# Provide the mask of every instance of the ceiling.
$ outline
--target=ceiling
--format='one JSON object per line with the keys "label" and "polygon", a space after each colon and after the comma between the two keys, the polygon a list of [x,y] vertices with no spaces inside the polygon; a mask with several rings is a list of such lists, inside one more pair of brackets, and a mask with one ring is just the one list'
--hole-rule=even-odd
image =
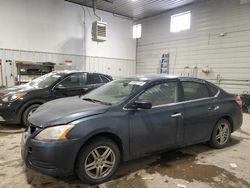
{"label": "ceiling", "polygon": [[[128,17],[135,20],[139,20],[145,18],[160,14],[168,10],[182,6],[195,2],[200,0],[97,0],[97,9],[102,10],[113,13],[119,15]],[[92,0],[64,0],[74,3],[90,7],[92,7]]]}

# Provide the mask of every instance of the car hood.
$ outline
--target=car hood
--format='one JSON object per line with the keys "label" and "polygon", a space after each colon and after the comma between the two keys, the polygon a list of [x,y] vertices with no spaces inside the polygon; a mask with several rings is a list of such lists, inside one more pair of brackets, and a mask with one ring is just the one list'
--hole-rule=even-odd
{"label": "car hood", "polygon": [[60,125],[67,124],[78,119],[94,115],[101,114],[107,111],[110,107],[111,106],[102,105],[102,104],[85,101],[81,98],[77,96],[78,97],[71,97],[58,99],[50,102],[46,103],[38,108],[35,113],[32,114],[29,119],[29,122],[34,125],[43,128],[55,125]]}
{"label": "car hood", "polygon": [[5,89],[1,89],[0,92],[0,97],[11,95],[15,94],[19,92],[27,92],[33,90],[37,89],[36,88],[31,86],[27,84],[25,84],[23,85],[11,87]]}

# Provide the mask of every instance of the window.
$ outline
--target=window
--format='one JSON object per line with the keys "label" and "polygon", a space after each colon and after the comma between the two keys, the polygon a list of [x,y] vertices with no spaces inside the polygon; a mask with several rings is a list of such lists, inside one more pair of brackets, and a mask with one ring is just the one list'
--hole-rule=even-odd
{"label": "window", "polygon": [[134,25],[133,28],[133,38],[136,39],[141,38],[141,34],[142,30],[141,24],[136,24],[138,25]]}
{"label": "window", "polygon": [[89,85],[93,84],[97,84],[102,83],[102,81],[99,75],[97,74],[90,74],[89,73],[88,78],[87,84]]}
{"label": "window", "polygon": [[202,98],[206,98],[209,97],[209,93],[206,85],[201,83],[191,82],[182,82],[184,94],[184,99],[185,101],[198,99]]}
{"label": "window", "polygon": [[86,83],[86,73],[75,73],[77,74],[73,74],[69,76],[61,82],[60,83],[57,87],[72,88],[76,88],[83,87]]}
{"label": "window", "polygon": [[188,12],[184,12],[179,14],[173,15],[172,14],[171,19],[170,32],[179,32],[185,30],[189,30],[191,25],[191,13],[189,10]]}
{"label": "window", "polygon": [[111,81],[106,77],[102,75],[100,75],[101,78],[103,83],[107,83]]}
{"label": "window", "polygon": [[30,86],[35,87],[41,89],[42,89],[52,86],[52,84],[53,84],[58,81],[61,77],[65,76],[65,74],[63,73],[49,73],[47,74],[35,79],[28,83]]}
{"label": "window", "polygon": [[138,101],[147,101],[152,103],[152,106],[156,106],[161,105],[173,103],[177,102],[177,95],[178,87],[176,82],[169,82],[167,83],[163,83],[152,87],[147,90],[141,95],[138,97]]}
{"label": "window", "polygon": [[214,86],[209,84],[208,86],[210,91],[213,97],[214,96],[218,93],[219,88],[218,90],[218,88]]}
{"label": "window", "polygon": [[135,79],[136,80],[130,79],[123,79],[119,80],[116,80],[108,83],[101,87],[100,87],[85,95],[85,98],[89,98],[101,101],[107,103],[109,103],[113,105],[122,103],[122,102],[133,94],[146,84],[148,82]]}

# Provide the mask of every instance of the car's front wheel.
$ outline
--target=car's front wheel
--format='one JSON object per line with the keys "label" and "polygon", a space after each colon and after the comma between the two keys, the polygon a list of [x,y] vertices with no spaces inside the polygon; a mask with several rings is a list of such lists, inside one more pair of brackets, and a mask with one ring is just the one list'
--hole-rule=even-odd
{"label": "car's front wheel", "polygon": [[41,104],[35,104],[31,105],[25,109],[22,115],[22,124],[26,127],[30,126],[29,125],[28,119],[37,109],[40,105]]}
{"label": "car's front wheel", "polygon": [[230,140],[231,132],[231,126],[229,121],[225,119],[221,119],[221,120],[217,122],[216,126],[214,128],[210,141],[210,145],[215,148],[219,149],[225,147],[229,141]]}
{"label": "car's front wheel", "polygon": [[100,137],[95,139],[84,147],[83,148],[80,152],[78,158],[76,165],[76,172],[79,178],[83,181],[87,183],[94,184],[98,184],[106,181],[110,179],[110,177],[114,174],[118,167],[120,162],[120,151],[117,145],[111,140],[107,138]]}

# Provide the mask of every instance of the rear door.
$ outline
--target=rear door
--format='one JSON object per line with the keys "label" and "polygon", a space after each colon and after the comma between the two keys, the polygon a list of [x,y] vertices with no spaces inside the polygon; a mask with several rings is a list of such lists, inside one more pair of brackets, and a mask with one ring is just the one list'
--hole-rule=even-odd
{"label": "rear door", "polygon": [[201,142],[207,140],[211,134],[211,130],[213,126],[212,120],[216,110],[216,105],[213,109],[213,102],[214,98],[210,97],[210,93],[206,83],[186,80],[187,81],[182,81],[183,93],[184,116],[184,145],[192,144]]}
{"label": "rear door", "polygon": [[86,90],[89,92],[90,91],[103,85],[104,83],[101,78],[99,74],[93,73],[88,73],[87,80]]}
{"label": "rear door", "polygon": [[179,86],[178,81],[166,81],[168,82],[159,83],[145,90],[139,97],[134,100],[139,101],[148,101],[152,103],[153,107],[150,109],[146,109],[130,110],[129,115],[131,135],[131,144],[132,152],[134,156],[140,156],[146,154],[150,152],[157,151],[170,147],[174,146],[182,141],[182,119],[183,107],[181,103],[178,103],[179,97]]}

